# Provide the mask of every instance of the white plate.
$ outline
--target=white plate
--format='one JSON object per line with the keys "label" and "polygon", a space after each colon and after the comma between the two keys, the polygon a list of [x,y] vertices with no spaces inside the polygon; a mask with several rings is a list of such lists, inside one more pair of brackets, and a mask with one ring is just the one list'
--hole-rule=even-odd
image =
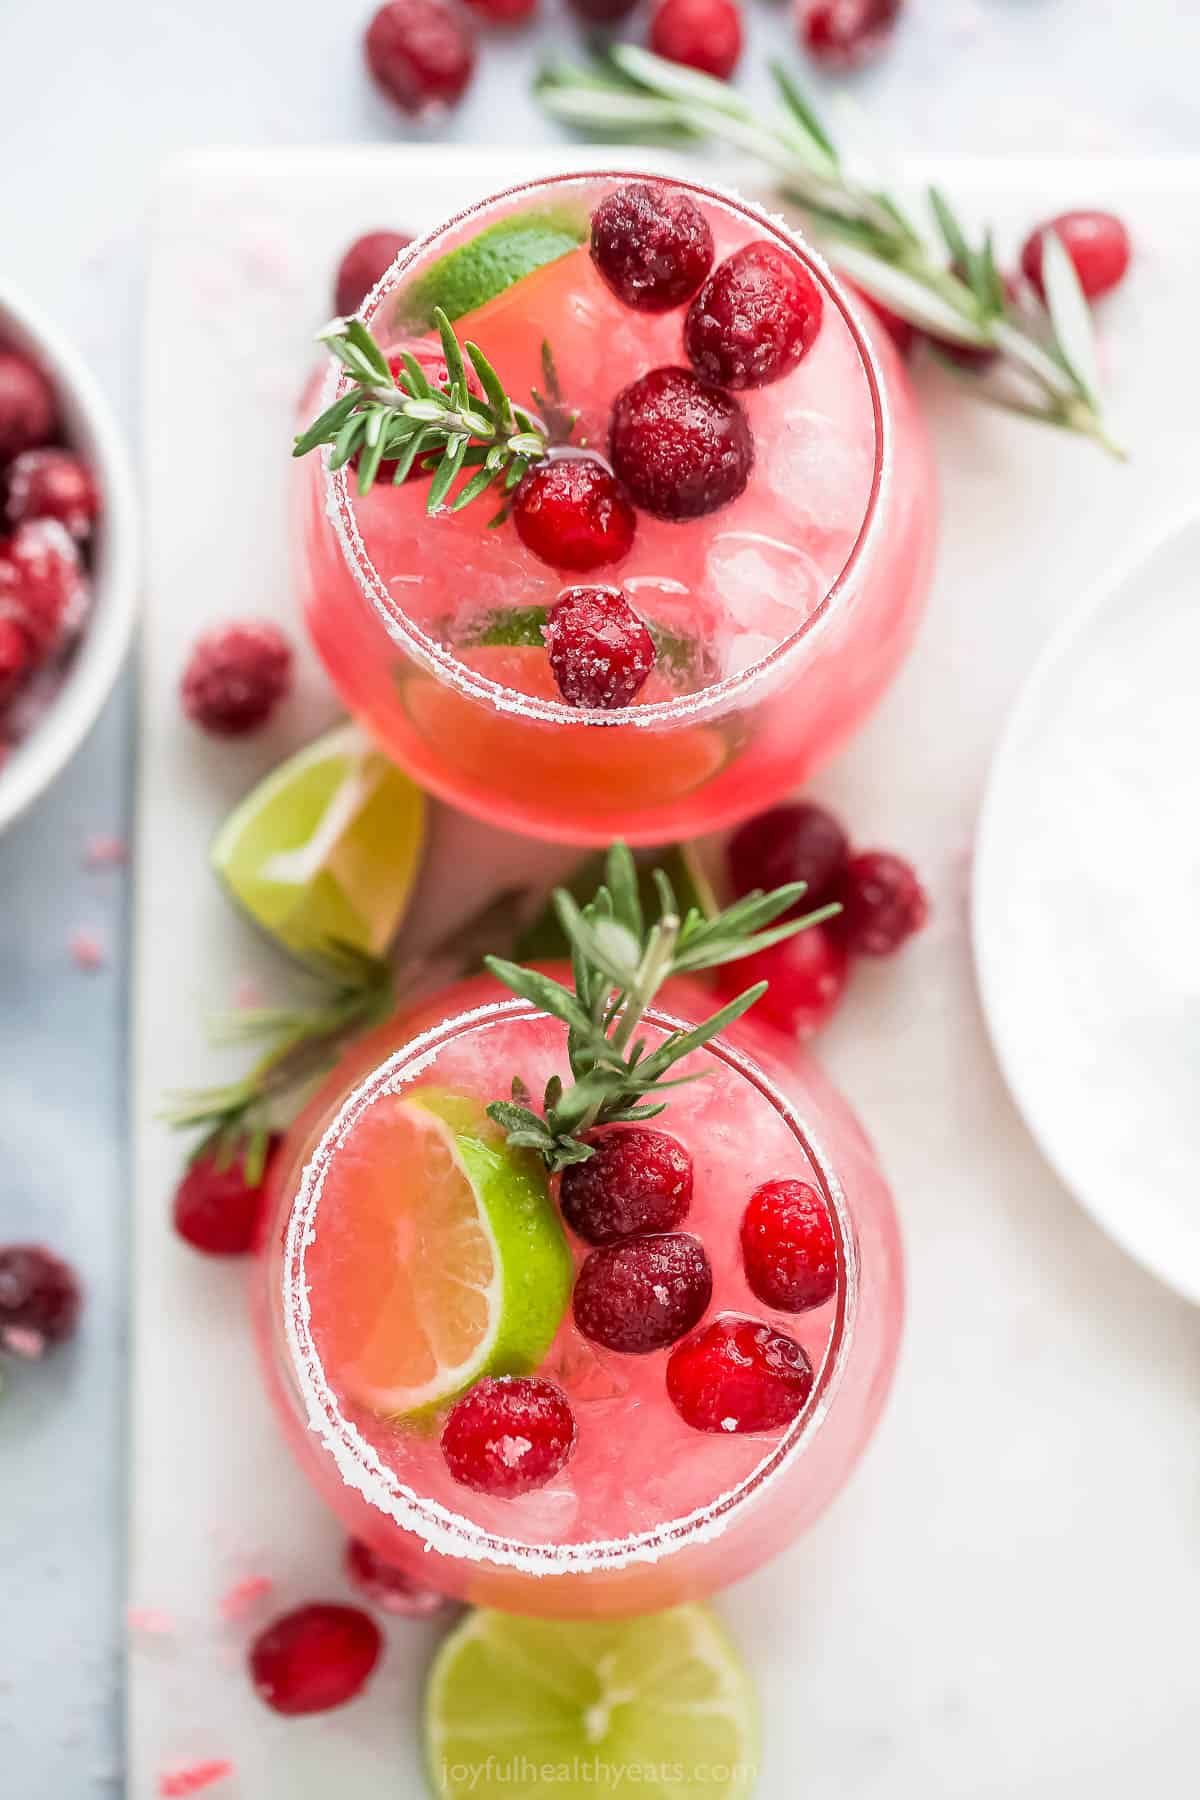
{"label": "white plate", "polygon": [[1194,513],[1137,557],[1117,579],[1086,599],[1048,646],[1022,691],[995,757],[979,828],[974,887],[974,941],[981,991],[996,1050],[1013,1095],[1046,1156],[1083,1205],[1126,1251],[1192,1301],[1200,1303],[1200,637],[1200,513]]}

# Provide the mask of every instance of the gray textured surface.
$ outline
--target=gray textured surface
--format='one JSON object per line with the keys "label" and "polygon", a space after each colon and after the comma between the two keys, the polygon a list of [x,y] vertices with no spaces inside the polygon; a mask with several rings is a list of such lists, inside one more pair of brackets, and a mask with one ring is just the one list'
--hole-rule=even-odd
{"label": "gray textured surface", "polygon": [[[90,833],[128,830],[133,708],[127,680],[78,760],[43,803],[0,842],[0,1238],[42,1236],[79,1261],[91,1289],[86,1327],[74,1352],[10,1382],[0,1409],[0,1587],[5,1618],[0,1658],[0,1789],[24,1800],[79,1800],[118,1792],[125,1278],[125,906],[120,873],[86,871],[82,857]],[[38,0],[3,0],[0,34],[4,98],[0,260],[82,347],[136,443],[144,229],[159,161],[173,149],[209,142],[272,144],[392,139],[405,129],[368,90],[359,65],[358,11],[301,0],[197,0],[61,2],[52,15]],[[1200,63],[1200,16],[1170,0],[1099,4],[1093,0],[912,0],[910,23],[889,62],[854,88],[881,134],[903,146],[955,150],[1198,150],[1200,138],[1191,74]],[[545,32],[488,43],[472,96],[444,130],[453,137],[531,139],[551,135],[522,95]],[[790,41],[782,7],[762,0],[753,13],[748,68]],[[87,976],[70,962],[66,940],[77,925],[97,928],[110,947],[107,967]]]}

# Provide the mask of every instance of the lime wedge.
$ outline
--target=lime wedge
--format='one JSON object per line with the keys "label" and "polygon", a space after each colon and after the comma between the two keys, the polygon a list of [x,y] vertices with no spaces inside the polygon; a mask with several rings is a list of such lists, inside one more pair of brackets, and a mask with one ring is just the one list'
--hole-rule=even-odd
{"label": "lime wedge", "polygon": [[[711,919],[719,909],[697,844],[683,843],[647,853],[638,866],[638,885],[642,908],[649,923],[658,921],[662,911],[653,877],[654,867],[662,869],[671,881],[683,918],[693,907]],[[565,958],[570,950],[552,903],[548,902],[519,936],[513,955],[519,962],[546,962]],[[605,853],[596,853],[578,864],[561,884],[579,904],[586,904],[604,879]]]}
{"label": "lime wedge", "polygon": [[380,1099],[362,1115],[326,1178],[322,1204],[336,1220],[339,1250],[313,1291],[312,1316],[323,1359],[354,1399],[386,1417],[414,1417],[443,1405],[486,1374],[526,1373],[539,1366],[566,1311],[574,1265],[540,1159],[510,1147],[474,1101],[432,1087]]}
{"label": "lime wedge", "polygon": [[751,1683],[737,1650],[710,1609],[692,1604],[632,1620],[537,1621],[488,1610],[474,1612],[444,1641],[435,1660],[425,1699],[426,1748],[431,1785],[441,1800],[504,1800],[541,1790],[542,1781],[558,1800],[595,1800],[598,1794],[650,1793],[658,1800],[740,1800],[754,1789],[758,1753],[757,1707]]}
{"label": "lime wedge", "polygon": [[210,851],[213,868],[231,896],[275,939],[299,956],[311,956],[335,940],[376,956],[385,953],[403,917],[418,868],[423,841],[425,804],[421,790],[350,725],[327,734],[272,772],[237,807],[218,834]]}
{"label": "lime wedge", "polygon": [[398,324],[431,326],[435,308],[441,308],[452,321],[473,313],[522,278],[576,249],[588,239],[590,221],[584,210],[560,206],[515,214],[492,225],[431,264],[402,291],[397,302]]}

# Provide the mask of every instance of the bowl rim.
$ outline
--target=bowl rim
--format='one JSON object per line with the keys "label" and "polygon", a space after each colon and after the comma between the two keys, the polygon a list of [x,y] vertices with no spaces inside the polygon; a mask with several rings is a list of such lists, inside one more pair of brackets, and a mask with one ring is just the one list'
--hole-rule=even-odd
{"label": "bowl rim", "polygon": [[113,687],[128,649],[136,617],[139,563],[137,513],[130,460],[112,412],[91,371],[71,342],[20,289],[0,276],[0,337],[34,353],[54,382],[71,438],[95,464],[104,494],[104,531],[92,612],[63,686],[37,727],[10,754],[0,772],[0,832],[22,815],[58,776],[88,735]]}

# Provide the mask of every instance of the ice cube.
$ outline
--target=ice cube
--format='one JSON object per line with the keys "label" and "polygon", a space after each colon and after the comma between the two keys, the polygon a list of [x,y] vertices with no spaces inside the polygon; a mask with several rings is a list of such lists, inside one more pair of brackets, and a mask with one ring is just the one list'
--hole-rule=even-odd
{"label": "ice cube", "polygon": [[779,539],[755,532],[739,531],[719,534],[708,555],[707,577],[725,620],[746,631],[770,636],[775,644],[791,634],[821,601],[828,585],[819,566],[806,551]]}
{"label": "ice cube", "polygon": [[844,426],[818,411],[802,410],[788,414],[764,461],[768,483],[793,520],[816,532],[853,540],[866,510],[874,469],[874,445],[861,436],[848,434]]}

